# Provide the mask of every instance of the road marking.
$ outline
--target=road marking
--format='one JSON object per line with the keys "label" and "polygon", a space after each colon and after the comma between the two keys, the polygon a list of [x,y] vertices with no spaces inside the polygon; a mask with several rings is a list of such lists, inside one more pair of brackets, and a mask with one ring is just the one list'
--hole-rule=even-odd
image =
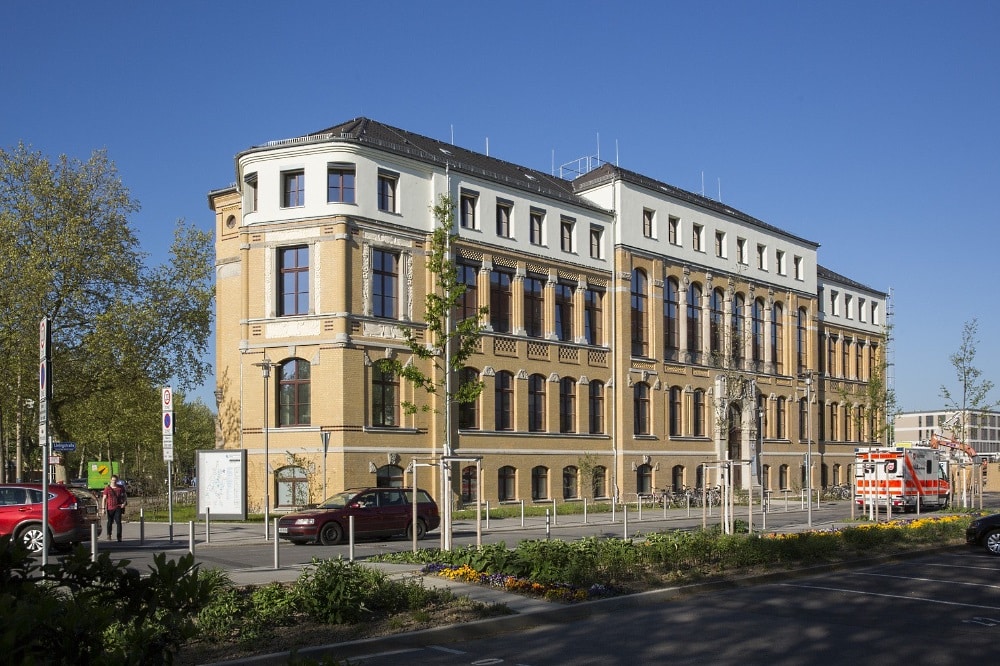
{"label": "road marking", "polygon": [[850,589],[786,583],[779,583],[778,586],[783,586],[796,588],[837,592],[904,600],[913,601],[923,601],[938,604],[1000,611],[1000,607],[946,601],[920,597],[915,597],[882,593],[866,592]]}
{"label": "road marking", "polygon": [[431,649],[451,654],[466,654],[466,652],[461,650],[447,648],[442,646],[431,645],[427,648]]}
{"label": "road marking", "polygon": [[962,585],[978,587],[985,587],[989,588],[1000,589],[1000,585],[988,585],[980,583],[970,582],[965,582],[926,578],[907,576],[860,572],[853,572],[849,575],[880,577],[923,582],[945,583],[951,585]]}

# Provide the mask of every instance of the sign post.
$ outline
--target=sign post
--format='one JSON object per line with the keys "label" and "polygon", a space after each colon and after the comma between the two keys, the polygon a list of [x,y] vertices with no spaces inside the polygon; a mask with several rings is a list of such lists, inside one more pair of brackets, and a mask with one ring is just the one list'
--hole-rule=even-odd
{"label": "sign post", "polygon": [[328,496],[327,487],[327,458],[330,436],[330,432],[320,432],[323,448],[323,500],[325,501]]}
{"label": "sign post", "polygon": [[167,465],[168,505],[168,525],[169,541],[173,543],[173,517],[172,506],[173,502],[172,481],[173,441],[173,404],[171,387],[167,386],[161,390],[163,458]]}
{"label": "sign post", "polygon": [[39,444],[42,449],[42,524],[47,527],[42,530],[42,569],[48,564],[48,549],[49,541],[48,537],[49,509],[48,495],[50,452],[48,434],[48,404],[52,395],[51,374],[51,329],[50,320],[47,316],[41,320],[39,330]]}

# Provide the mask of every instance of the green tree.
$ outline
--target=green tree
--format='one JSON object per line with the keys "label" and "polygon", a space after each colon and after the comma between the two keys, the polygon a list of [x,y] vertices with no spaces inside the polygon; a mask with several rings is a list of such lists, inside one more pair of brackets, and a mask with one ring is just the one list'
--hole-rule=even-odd
{"label": "green tree", "polygon": [[[456,321],[454,315],[467,288],[458,278],[458,272],[451,256],[454,221],[454,203],[449,196],[441,195],[436,205],[430,208],[437,224],[431,236],[426,269],[432,276],[432,288],[427,289],[424,314],[426,341],[411,328],[404,329],[404,338],[411,354],[418,362],[403,361],[399,358],[385,359],[379,362],[412,385],[423,390],[429,396],[439,396],[445,409],[450,413],[455,405],[476,402],[483,388],[483,381],[465,375],[461,371],[478,347],[488,311],[486,307],[478,308],[474,315]],[[450,417],[443,420],[444,455],[452,454]],[[435,411],[431,404],[408,401],[402,404],[406,412]],[[445,530],[450,530],[451,487],[445,486],[449,497],[444,497]]]}
{"label": "green tree", "polygon": [[149,268],[128,217],[139,209],[104,150],[96,152],[85,162],[62,156],[55,162],[21,144],[10,150],[0,149],[0,255],[5,283],[0,293],[0,348],[4,349],[6,367],[0,382],[0,413],[23,414],[26,403],[37,397],[38,327],[43,316],[51,319],[54,395],[50,408],[50,430],[55,438],[77,429],[67,416],[90,408],[97,423],[117,401],[142,400],[131,407],[137,412],[148,409],[158,421],[159,399],[147,403],[147,391],[130,389],[176,382],[180,389],[201,385],[210,367],[202,360],[210,337],[212,290],[212,236],[178,221],[168,264]]}
{"label": "green tree", "polygon": [[997,403],[990,400],[989,395],[993,388],[993,382],[982,378],[982,371],[975,365],[978,343],[978,320],[974,318],[964,324],[960,348],[949,358],[956,371],[958,387],[958,393],[953,394],[947,386],[942,384],[940,394],[945,402],[946,408],[957,413],[957,418],[952,429],[960,442],[965,443],[968,429],[967,419],[972,415],[980,416],[993,409]]}

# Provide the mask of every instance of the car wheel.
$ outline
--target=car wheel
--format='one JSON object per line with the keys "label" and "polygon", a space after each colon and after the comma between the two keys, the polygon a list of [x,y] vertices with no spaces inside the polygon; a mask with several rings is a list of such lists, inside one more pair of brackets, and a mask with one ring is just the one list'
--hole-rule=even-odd
{"label": "car wheel", "polygon": [[322,526],[319,536],[319,542],[323,545],[334,545],[340,542],[342,538],[342,529],[337,523],[331,521]]}
{"label": "car wheel", "polygon": [[1000,529],[994,529],[987,533],[983,538],[983,543],[987,551],[988,552],[993,555],[1000,556]]}
{"label": "car wheel", "polygon": [[38,554],[42,552],[43,546],[43,532],[40,524],[32,524],[21,529],[18,533],[17,539],[27,550],[33,554]]}
{"label": "car wheel", "polygon": [[[420,540],[424,538],[427,532],[426,525],[422,519],[417,519],[417,539]],[[412,526],[412,522],[407,528],[406,537],[411,540],[413,539]]]}

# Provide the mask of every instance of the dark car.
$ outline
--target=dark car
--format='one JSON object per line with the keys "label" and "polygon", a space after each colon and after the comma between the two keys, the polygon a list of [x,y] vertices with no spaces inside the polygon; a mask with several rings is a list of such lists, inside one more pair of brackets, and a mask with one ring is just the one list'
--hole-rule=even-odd
{"label": "dark car", "polygon": [[985,548],[990,554],[1000,556],[1000,513],[978,518],[972,521],[966,532],[966,540],[969,545],[981,546]]}
{"label": "dark car", "polygon": [[[96,535],[101,534],[98,505],[93,495],[88,491],[59,484],[50,484],[48,488],[48,530],[50,543],[58,550],[64,551],[79,543],[89,541],[91,537],[91,525],[96,525]],[[42,501],[43,491],[42,484],[22,483],[18,484],[0,484],[0,536],[9,536],[33,553],[40,553],[43,546],[43,510]]]}
{"label": "dark car", "polygon": [[[285,515],[278,520],[278,537],[300,544],[315,542],[325,545],[331,545],[341,542],[348,533],[350,516],[354,518],[354,532],[356,537],[385,537],[404,534],[412,539],[413,506],[411,502],[412,490],[401,488],[361,488],[345,490],[330,497],[318,506]],[[438,506],[425,490],[418,490],[416,536],[421,539],[429,531],[436,529],[440,522]]]}

